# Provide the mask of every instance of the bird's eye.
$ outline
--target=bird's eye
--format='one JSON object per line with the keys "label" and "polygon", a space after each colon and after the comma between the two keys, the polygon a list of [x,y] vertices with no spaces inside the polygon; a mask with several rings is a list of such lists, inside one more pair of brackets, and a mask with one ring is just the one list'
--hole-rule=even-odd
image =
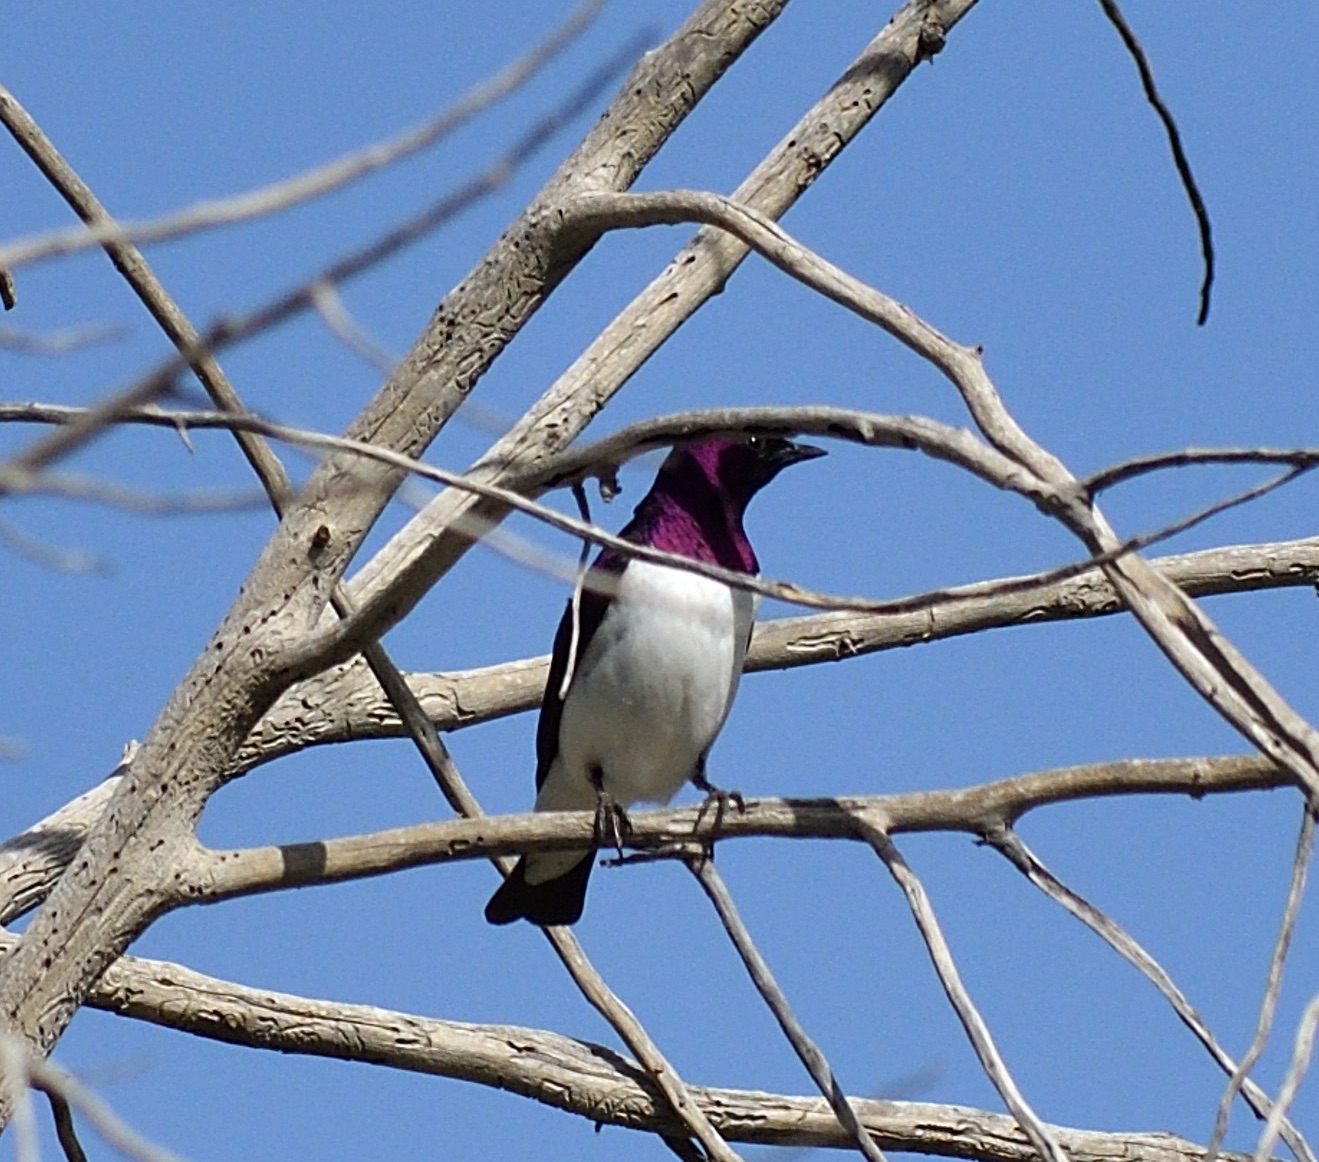
{"label": "bird's eye", "polygon": [[765,441],[763,437],[757,436],[752,436],[747,439],[747,446],[753,450],[760,450],[764,445]]}

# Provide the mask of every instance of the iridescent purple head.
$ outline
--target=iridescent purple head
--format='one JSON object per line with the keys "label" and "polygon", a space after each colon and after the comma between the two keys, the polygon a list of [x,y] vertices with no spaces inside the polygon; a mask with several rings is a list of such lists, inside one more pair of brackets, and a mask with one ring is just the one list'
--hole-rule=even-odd
{"label": "iridescent purple head", "polygon": [[824,449],[774,436],[754,436],[743,438],[717,438],[675,448],[664,461],[656,481],[656,487],[676,495],[697,495],[713,491],[740,517],[751,498],[785,468],[793,464],[825,455]]}

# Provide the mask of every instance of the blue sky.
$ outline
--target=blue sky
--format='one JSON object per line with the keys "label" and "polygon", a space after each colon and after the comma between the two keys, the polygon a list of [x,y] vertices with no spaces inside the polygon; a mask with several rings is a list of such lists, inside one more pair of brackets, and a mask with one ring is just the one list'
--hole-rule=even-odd
{"label": "blue sky", "polygon": [[[1192,445],[1319,445],[1315,408],[1319,113],[1312,82],[1319,14],[1300,0],[1271,5],[1267,29],[1247,39],[1233,7],[1131,1],[1127,8],[1179,123],[1213,220],[1219,266],[1209,326],[1193,326],[1201,267],[1192,217],[1131,64],[1095,4],[985,0],[784,220],[801,240],[985,353],[989,372],[1025,429],[1080,474],[1134,454]],[[488,4],[12,6],[0,52],[0,76],[114,213],[137,219],[273,180],[417,123],[541,37],[569,5]],[[994,632],[812,669],[749,676],[711,762],[713,780],[752,795],[827,795],[960,786],[1053,766],[1123,757],[1244,752],[1246,745],[1188,690],[1132,621],[1115,619]],[[225,610],[273,525],[266,513],[156,520],[78,504],[8,500],[0,516],[33,537],[107,558],[108,575],[62,575],[3,552],[1,736],[22,741],[22,758],[0,764],[0,833],[17,832],[107,774],[127,739],[141,737]],[[412,1155],[421,1141],[441,1157],[668,1157],[661,1144],[462,1083],[231,1048],[86,1011],[56,1051],[150,1137],[194,1159]],[[929,888],[965,975],[1024,1091],[1044,1118],[1072,1126],[1208,1134],[1222,1080],[1150,986],[988,851],[959,836],[900,842]],[[135,950],[261,987],[467,1020],[535,1025],[614,1044],[530,927],[490,930],[479,916],[495,874],[479,863],[175,913],[151,928]],[[899,895],[872,854],[843,844],[756,841],[724,845],[718,863],[788,995],[852,1092],[887,1092],[918,1074],[922,1099],[998,1107],[942,997]],[[1291,860],[1299,800],[1280,792],[1193,801],[1146,798],[1058,807],[1030,816],[1022,832],[1057,872],[1123,922],[1159,957],[1233,1052],[1248,1043]],[[916,455],[841,447],[758,498],[748,522],[766,573],[825,590],[894,595],[1052,566],[1079,547],[1026,504]],[[951,388],[886,337],[753,259],[628,385],[591,434],[660,412],[717,404],[824,403],[966,421]],[[687,14],[682,2],[615,2],[585,38],[533,85],[438,149],[349,190],[274,218],[150,249],[152,265],[197,324],[259,304],[430,201],[492,158],[592,65],[644,27],[661,37]],[[812,1092],[685,871],[665,864],[597,874],[579,936],[688,1081],[798,1093]],[[731,190],[872,37],[889,11],[855,0],[796,0],[682,128],[638,184]],[[201,823],[215,845],[305,840],[442,817],[445,809],[406,743],[319,749],[262,769],[218,794]],[[37,332],[93,322],[127,326],[127,339],[55,360],[0,353],[4,398],[86,403],[130,379],[167,347],[103,257],[93,255],[18,271],[19,308],[0,323]],[[405,669],[455,669],[545,652],[565,594],[563,584],[477,550],[387,639]],[[519,415],[688,236],[658,230],[603,240],[481,382],[476,398],[496,418]],[[587,127],[584,118],[491,200],[344,290],[358,321],[398,352]],[[299,320],[224,356],[225,368],[250,405],[288,422],[337,432],[370,397],[379,376],[312,320]],[[1315,719],[1316,599],[1305,588],[1209,601],[1209,612],[1303,714]],[[231,440],[148,431],[106,437],[71,466],[147,489],[248,486]],[[492,812],[531,803],[533,717],[523,715],[449,738],[465,778]],[[1123,486],[1104,505],[1122,532],[1146,530],[1257,479],[1249,470],[1197,470]],[[1173,550],[1312,535],[1316,485],[1305,481],[1176,539]],[[0,150],[4,236],[66,225],[69,215],[16,147]],[[1296,1017],[1319,979],[1313,907],[1303,911],[1264,1085],[1280,1077]],[[490,439],[479,426],[454,424],[430,450],[433,463],[461,469]],[[616,529],[649,483],[653,459],[625,472],[623,497],[595,515]],[[567,554],[575,547],[524,520],[509,527]],[[1296,1107],[1300,1125],[1319,1128],[1314,1084]],[[408,517],[401,506],[384,519],[372,546]],[[1242,1110],[1229,1142],[1254,1142]],[[0,430],[0,453],[32,435]]]}

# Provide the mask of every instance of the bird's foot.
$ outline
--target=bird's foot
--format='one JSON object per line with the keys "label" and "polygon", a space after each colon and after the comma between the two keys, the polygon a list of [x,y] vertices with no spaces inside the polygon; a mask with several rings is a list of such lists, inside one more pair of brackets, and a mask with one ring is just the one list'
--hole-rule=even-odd
{"label": "bird's foot", "polygon": [[596,809],[594,825],[594,834],[596,847],[615,847],[620,861],[624,856],[622,842],[633,830],[625,809],[604,787],[604,772],[599,765],[590,768],[588,778],[596,794]]}
{"label": "bird's foot", "polygon": [[619,860],[624,859],[623,840],[632,833],[633,828],[624,807],[605,791],[598,789],[594,828],[597,847],[612,847],[617,851]]}
{"label": "bird's foot", "polygon": [[710,783],[702,770],[692,777],[693,784],[707,796],[698,811],[698,819],[714,804],[714,827],[716,831],[720,828],[731,803],[735,805],[739,814],[744,814],[746,809],[743,794],[737,790],[727,790],[717,787]]}

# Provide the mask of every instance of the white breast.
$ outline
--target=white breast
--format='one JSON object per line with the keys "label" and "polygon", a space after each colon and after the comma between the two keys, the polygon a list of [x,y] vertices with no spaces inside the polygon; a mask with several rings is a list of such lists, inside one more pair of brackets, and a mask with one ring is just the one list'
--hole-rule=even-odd
{"label": "white breast", "polygon": [[738,685],[757,598],[688,572],[633,560],[620,577],[617,593],[580,661],[564,706],[560,728],[560,759],[546,780],[536,803],[539,810],[589,809],[596,801],[589,774],[597,766],[603,773],[604,789],[624,807],[638,801],[667,802],[694,773],[700,755],[710,747],[723,723]]}

